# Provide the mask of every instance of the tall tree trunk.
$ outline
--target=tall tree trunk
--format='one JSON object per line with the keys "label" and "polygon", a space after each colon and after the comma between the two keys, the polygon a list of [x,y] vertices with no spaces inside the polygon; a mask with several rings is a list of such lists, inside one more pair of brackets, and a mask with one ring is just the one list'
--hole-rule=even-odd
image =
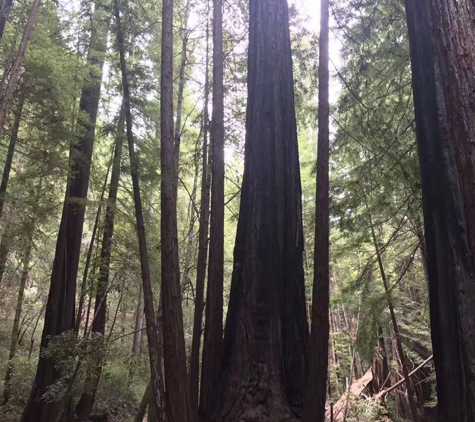
{"label": "tall tree trunk", "polygon": [[173,0],[164,0],[162,8],[162,40],[161,73],[161,245],[162,293],[165,377],[167,396],[167,414],[169,422],[191,422],[192,418],[190,413],[189,386],[187,373],[181,297],[178,249],[177,218],[176,190],[177,180],[177,167],[175,157],[175,147],[173,117]]}
{"label": "tall tree trunk", "polygon": [[211,141],[212,157],[211,211],[208,279],[203,350],[200,404],[200,420],[209,421],[217,401],[221,371],[221,367],[223,331],[223,295],[224,249],[224,95],[224,64],[223,41],[223,0],[213,0],[213,80]]}
{"label": "tall tree trunk", "polygon": [[18,104],[13,125],[8,149],[4,168],[1,182],[0,187],[0,221],[1,219],[5,202],[6,193],[14,154],[19,131],[24,103],[26,95],[23,93],[19,98]]}
{"label": "tall tree trunk", "polygon": [[92,339],[91,352],[94,356],[94,360],[89,360],[89,366],[86,372],[86,377],[82,395],[75,409],[76,415],[81,418],[88,418],[92,411],[98,386],[102,373],[102,368],[105,355],[104,337],[105,333],[107,308],[107,295],[109,282],[109,278],[112,244],[112,240],[114,232],[115,214],[120,175],[125,119],[123,108],[120,113],[115,143],[115,149],[105,218],[102,243],[101,247],[99,277],[98,277],[95,302],[94,318],[92,324]]}
{"label": "tall tree trunk", "polygon": [[33,4],[23,35],[17,55],[10,72],[10,77],[0,105],[0,135],[3,135],[4,128],[10,106],[13,99],[13,94],[20,76],[21,67],[23,63],[27,46],[37,18],[38,12],[42,2],[42,0],[34,0]]}
{"label": "tall tree trunk", "polygon": [[232,422],[244,420],[270,420],[278,422],[290,419],[302,411],[307,364],[308,328],[306,317],[303,260],[303,243],[301,190],[295,110],[288,7],[286,0],[250,0],[249,68],[245,155],[245,163],[240,210],[234,254],[234,266],[224,340],[222,381],[215,419],[221,422]]}
{"label": "tall tree trunk", "polygon": [[475,29],[474,25],[475,11],[473,1],[422,0],[414,1],[406,0],[406,7],[412,66],[417,136],[422,182],[425,236],[426,241],[433,351],[436,370],[439,420],[461,422],[475,420],[475,306],[475,220],[473,213],[475,206],[475,189],[473,175],[475,171],[475,112],[473,106],[473,92],[475,85]]}
{"label": "tall tree trunk", "polygon": [[[88,187],[91,162],[102,80],[103,59],[106,48],[109,16],[101,3],[97,2],[92,25],[88,61],[92,67],[89,80],[84,82],[80,102],[81,112],[78,123],[80,133],[76,142],[72,143],[70,150],[71,173],[73,177],[68,177],[68,181],[60,228],[57,241],[41,345],[42,350],[47,348],[51,338],[74,329],[75,323],[76,282],[79,262]],[[22,416],[21,422],[49,422],[55,420],[61,404],[58,400],[44,400],[43,396],[49,387],[61,378],[53,359],[41,353],[31,394]]]}
{"label": "tall tree trunk", "polygon": [[[208,144],[208,129],[209,111],[208,107],[209,99],[209,21],[208,19],[206,34],[206,52],[205,75],[204,98],[203,125],[203,142],[202,173],[200,207],[199,236],[197,268],[195,295],[195,303],[192,342],[190,361],[190,398],[192,414],[198,416],[199,379],[200,381],[200,352],[202,328],[202,323],[204,303],[204,290],[206,271],[208,243],[209,209],[211,176],[209,171]],[[207,11],[209,15],[209,3]]]}
{"label": "tall tree trunk", "polygon": [[154,401],[156,406],[160,408],[161,374],[161,358],[159,348],[159,335],[157,330],[153,300],[153,294],[151,282],[150,268],[144,218],[139,182],[139,175],[138,162],[135,155],[135,147],[132,123],[130,92],[125,55],[124,36],[121,22],[119,5],[118,0],[114,0],[114,11],[116,22],[117,33],[116,33],[119,52],[123,91],[124,95],[124,105],[127,137],[131,167],[131,175],[133,186],[134,200],[139,248],[143,288],[144,294],[144,308],[147,326],[147,332],[151,370],[151,375]]}
{"label": "tall tree trunk", "polygon": [[329,260],[329,0],[321,0],[321,16],[319,50],[319,85],[317,175],[315,231],[314,256],[314,279],[312,297],[311,342],[310,367],[308,375],[304,418],[304,422],[325,422],[325,407],[327,392],[329,329],[329,285],[330,281]]}
{"label": "tall tree trunk", "polygon": [[1,4],[0,5],[0,41],[2,38],[3,34],[6,24],[13,2],[13,0],[2,0]]}
{"label": "tall tree trunk", "polygon": [[24,299],[24,293],[28,277],[31,253],[33,246],[33,241],[34,225],[32,222],[29,228],[29,232],[25,254],[23,260],[23,266],[18,293],[13,326],[12,331],[10,348],[6,374],[4,381],[3,404],[6,404],[9,400],[11,392],[11,379],[13,375],[13,359],[15,358],[20,325],[20,321]]}

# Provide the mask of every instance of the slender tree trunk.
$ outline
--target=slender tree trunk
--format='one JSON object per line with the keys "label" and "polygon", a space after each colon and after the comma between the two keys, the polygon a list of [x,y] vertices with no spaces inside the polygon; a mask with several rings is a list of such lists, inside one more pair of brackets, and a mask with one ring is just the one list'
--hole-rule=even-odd
{"label": "slender tree trunk", "polygon": [[466,422],[475,420],[475,339],[473,335],[475,324],[475,221],[473,214],[475,207],[475,189],[473,175],[475,171],[475,114],[473,106],[473,92],[475,85],[475,28],[473,24],[475,17],[474,1],[421,0],[417,1],[406,0],[406,7],[412,66],[414,99],[419,157],[421,167],[424,219],[429,285],[431,328],[435,367],[437,378],[438,412],[440,421]]}
{"label": "slender tree trunk", "polygon": [[102,243],[101,247],[99,277],[98,278],[95,302],[95,315],[92,324],[92,342],[91,351],[95,357],[93,361],[89,360],[90,364],[86,372],[86,377],[83,392],[75,410],[77,416],[84,419],[89,417],[92,411],[98,386],[102,373],[102,368],[105,355],[104,337],[105,333],[107,309],[107,294],[109,286],[109,278],[113,233],[114,235],[115,212],[120,176],[125,119],[123,109],[121,109],[116,136],[113,163],[104,226]]}
{"label": "slender tree trunk", "polygon": [[[55,253],[41,346],[44,351],[53,337],[75,329],[75,320],[76,280],[77,279],[87,194],[88,190],[90,169],[102,80],[103,58],[106,48],[109,17],[104,18],[105,11],[103,5],[98,3],[94,12],[88,61],[94,68],[91,72],[89,81],[84,82],[80,102],[81,113],[78,124],[80,131],[77,141],[72,144],[70,150],[71,172],[75,177],[69,178]],[[52,358],[40,353],[37,371],[30,396],[20,422],[50,422],[55,420],[60,409],[60,400],[44,400],[43,396],[49,387],[59,380],[60,375]]]}
{"label": "slender tree trunk", "polygon": [[10,73],[10,77],[0,107],[0,135],[3,135],[4,128],[10,106],[13,99],[14,91],[17,85],[17,83],[20,77],[20,73],[28,43],[36,21],[39,9],[42,3],[42,0],[34,0],[34,2],[25,28],[18,52]]}
{"label": "slender tree trunk", "polygon": [[13,125],[8,149],[0,187],[0,221],[2,216],[5,201],[6,193],[14,154],[20,126],[22,114],[23,107],[26,95],[20,95],[18,104]]}
{"label": "slender tree trunk", "polygon": [[159,346],[159,336],[156,324],[151,281],[149,260],[145,227],[139,182],[138,163],[135,154],[135,147],[132,123],[130,92],[125,56],[124,37],[123,31],[121,23],[120,12],[118,0],[114,0],[114,12],[116,21],[117,33],[117,40],[119,52],[124,96],[124,105],[127,137],[131,167],[131,176],[133,184],[134,202],[135,208],[141,268],[144,297],[144,308],[147,326],[147,332],[151,370],[151,375],[153,391],[154,401],[157,407],[160,407],[160,387],[161,361]]}
{"label": "slender tree trunk", "polygon": [[216,404],[221,376],[221,360],[223,333],[223,295],[224,249],[224,112],[224,63],[223,40],[223,0],[213,0],[213,99],[211,137],[212,159],[211,211],[208,279],[203,350],[200,404],[200,419],[205,422],[209,421]]}
{"label": "slender tree trunk", "polygon": [[32,333],[30,339],[30,345],[28,357],[28,360],[32,359],[31,358],[32,353],[34,345],[34,341],[37,328],[41,317],[46,307],[46,303],[45,301],[36,319],[35,324],[33,328]]}
{"label": "slender tree trunk", "polygon": [[319,96],[318,119],[318,146],[315,233],[314,258],[314,279],[312,299],[312,311],[310,369],[308,374],[305,409],[303,421],[308,422],[324,422],[327,391],[328,364],[329,326],[329,285],[330,281],[329,260],[329,67],[329,0],[321,0],[321,17],[319,50]]}
{"label": "slender tree trunk", "polygon": [[18,341],[18,337],[20,325],[20,321],[24,299],[24,293],[28,277],[31,253],[33,246],[33,242],[34,224],[29,229],[29,234],[25,254],[23,260],[23,268],[21,276],[17,299],[17,302],[12,331],[10,348],[6,374],[4,381],[3,404],[6,404],[9,400],[11,392],[11,379],[13,375],[13,359],[15,358]]}
{"label": "slender tree trunk", "polygon": [[[175,162],[178,170],[179,163],[180,147],[181,143],[182,125],[183,104],[184,96],[184,90],[186,81],[185,74],[188,58],[187,59],[188,53],[188,20],[190,8],[190,0],[187,0],[185,6],[182,26],[182,46],[181,59],[179,71],[179,77],[177,101],[177,109],[174,133],[175,145],[174,149],[175,157]],[[178,185],[178,179],[177,181],[177,187]]]}
{"label": "slender tree trunk", "polygon": [[187,240],[185,250],[185,254],[183,266],[183,271],[180,283],[182,291],[184,294],[188,281],[189,275],[191,268],[191,264],[193,256],[193,250],[195,235],[196,209],[196,202],[198,179],[199,172],[198,155],[198,143],[195,150],[195,157],[194,161],[195,165],[195,172],[193,182],[193,186],[190,199],[189,212],[190,218],[188,232],[186,235]]}
{"label": "slender tree trunk", "polygon": [[192,418],[190,412],[189,387],[187,373],[181,297],[178,249],[176,189],[177,181],[177,171],[173,125],[173,0],[164,0],[162,8],[162,41],[161,74],[161,251],[163,326],[164,342],[164,361],[167,398],[167,414],[169,422],[191,422]]}
{"label": "slender tree trunk", "polygon": [[406,384],[408,400],[413,421],[418,422],[417,410],[414,395],[414,389],[409,377],[409,371],[406,359],[406,356],[403,349],[399,328],[391,296],[390,287],[386,275],[379,246],[377,240],[371,216],[369,217],[370,223],[370,227],[373,241],[383,284],[388,305],[390,312],[391,320],[395,336],[397,351],[400,357],[403,374]]}
{"label": "slender tree trunk", "polygon": [[249,66],[245,156],[245,163],[240,212],[234,254],[234,264],[224,341],[222,375],[219,397],[214,419],[220,422],[234,422],[244,420],[271,420],[275,422],[290,420],[302,411],[307,365],[308,329],[306,315],[303,260],[302,197],[295,112],[288,6],[286,0],[250,0]]}
{"label": "slender tree trunk", "polygon": [[142,351],[142,334],[144,318],[144,305],[143,288],[144,287],[140,286],[139,293],[136,315],[135,330],[133,341],[132,355],[137,358],[141,355]]}
{"label": "slender tree trunk", "polygon": [[209,113],[208,109],[209,97],[209,22],[208,20],[206,34],[206,54],[204,94],[203,131],[202,183],[201,188],[200,211],[198,255],[195,295],[195,303],[191,354],[190,361],[190,396],[192,415],[198,415],[199,382],[200,378],[200,352],[202,328],[202,323],[204,303],[204,287],[205,283],[208,243],[209,209],[211,176],[209,170],[208,145],[208,127]]}
{"label": "slender tree trunk", "polygon": [[102,187],[101,194],[94,224],[90,242],[88,248],[80,290],[80,295],[79,299],[78,308],[76,315],[75,329],[76,333],[79,333],[85,300],[87,292],[87,284],[90,264],[92,257],[94,249],[96,239],[96,235],[99,227],[99,222],[102,211],[102,206],[104,199],[108,179],[113,160],[111,160],[109,164],[105,179]]}
{"label": "slender tree trunk", "polygon": [[4,29],[6,25],[13,1],[14,0],[2,0],[1,4],[0,5],[0,39],[1,41],[3,35]]}
{"label": "slender tree trunk", "polygon": [[153,400],[153,396],[152,385],[150,381],[147,385],[146,389],[141,400],[137,413],[134,419],[134,422],[143,422],[149,403],[149,402]]}
{"label": "slender tree trunk", "polygon": [[5,228],[4,229],[0,242],[0,285],[3,278],[5,271],[8,257],[9,251],[10,238],[12,234],[7,224]]}

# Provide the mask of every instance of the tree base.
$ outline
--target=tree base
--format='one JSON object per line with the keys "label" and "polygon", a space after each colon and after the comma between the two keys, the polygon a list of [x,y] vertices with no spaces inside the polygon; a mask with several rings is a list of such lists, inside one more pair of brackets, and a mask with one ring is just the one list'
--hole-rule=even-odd
{"label": "tree base", "polygon": [[300,419],[296,417],[295,413],[287,401],[281,382],[281,377],[269,371],[266,365],[260,364],[256,366],[252,365],[245,382],[231,382],[226,401],[222,413],[222,417],[216,418],[214,422],[299,422]]}

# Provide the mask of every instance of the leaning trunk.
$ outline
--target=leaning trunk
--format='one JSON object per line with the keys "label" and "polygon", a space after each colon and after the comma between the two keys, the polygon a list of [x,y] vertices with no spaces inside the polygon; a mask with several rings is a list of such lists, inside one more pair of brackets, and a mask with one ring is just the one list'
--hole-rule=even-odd
{"label": "leaning trunk", "polygon": [[473,90],[475,86],[475,38],[473,1],[422,0],[416,1],[406,0],[406,7],[412,64],[414,99],[419,157],[421,168],[425,232],[430,303],[431,329],[437,381],[439,419],[445,421],[462,422],[475,420],[475,339],[473,335],[475,324],[475,220],[473,213],[475,208],[475,112],[473,106]]}
{"label": "leaning trunk", "polygon": [[6,193],[10,175],[11,167],[15,150],[20,125],[23,107],[26,95],[24,94],[20,96],[11,133],[9,145],[8,149],[4,168],[1,182],[0,187],[0,219],[1,219],[5,202]]}
{"label": "leaning trunk", "polygon": [[295,111],[288,8],[286,0],[250,0],[249,64],[245,162],[240,211],[234,255],[234,264],[224,343],[221,388],[214,420],[229,422],[245,420],[270,420],[278,422],[293,418],[302,411],[305,384],[308,331],[306,315],[303,262],[303,241],[300,175]]}
{"label": "leaning trunk", "polygon": [[124,107],[126,126],[126,133],[127,137],[130,161],[130,168],[133,187],[134,200],[139,249],[144,297],[144,309],[147,326],[147,332],[149,351],[153,397],[155,406],[160,409],[161,373],[161,361],[159,336],[156,323],[152,289],[148,251],[144,217],[139,182],[139,175],[138,162],[135,153],[135,146],[132,123],[130,92],[125,56],[124,35],[121,22],[119,5],[118,0],[114,0],[114,13],[116,21],[116,29],[117,43],[119,52],[122,82],[124,97]]}
{"label": "leaning trunk", "polygon": [[18,81],[20,77],[20,72],[24,59],[27,46],[37,18],[38,12],[42,2],[42,0],[35,0],[29,15],[20,45],[18,52],[10,72],[10,76],[0,107],[0,135],[3,134],[5,124],[10,106],[13,99],[13,95]]}
{"label": "leaning trunk", "polygon": [[13,359],[15,358],[20,326],[20,321],[24,298],[24,293],[28,277],[30,262],[30,258],[33,245],[33,237],[34,227],[30,227],[26,250],[23,260],[23,268],[21,276],[17,299],[17,302],[12,331],[10,348],[6,374],[4,381],[3,404],[6,404],[9,400],[11,392],[11,379],[13,375]]}

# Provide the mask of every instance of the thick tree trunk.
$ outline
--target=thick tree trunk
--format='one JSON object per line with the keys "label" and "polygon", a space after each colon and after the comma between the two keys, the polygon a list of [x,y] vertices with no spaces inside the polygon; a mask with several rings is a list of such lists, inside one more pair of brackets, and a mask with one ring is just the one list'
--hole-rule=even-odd
{"label": "thick tree trunk", "polygon": [[234,255],[234,264],[223,351],[223,373],[218,406],[213,420],[227,422],[259,420],[285,421],[302,411],[307,363],[308,332],[304,286],[301,190],[295,111],[288,8],[286,0],[250,0],[249,64],[245,162],[240,211]]}
{"label": "thick tree trunk", "polygon": [[176,188],[178,179],[176,162],[173,117],[173,0],[164,0],[162,7],[162,46],[161,69],[161,247],[162,293],[164,347],[164,362],[167,399],[167,414],[169,422],[191,422],[189,394],[189,385],[187,373],[181,297],[178,245],[177,220]]}
{"label": "thick tree trunk", "polygon": [[12,331],[10,348],[6,374],[4,381],[3,404],[6,404],[9,400],[11,392],[11,386],[10,382],[13,375],[13,360],[16,355],[20,325],[20,321],[24,299],[24,293],[29,274],[31,252],[33,247],[33,242],[34,224],[29,229],[29,234],[25,254],[23,260],[23,266],[18,293],[13,327]]}
{"label": "thick tree trunk", "polygon": [[318,118],[318,145],[315,232],[314,257],[314,280],[312,298],[311,342],[310,367],[308,375],[304,418],[304,422],[324,422],[327,391],[328,365],[329,330],[329,289],[330,285],[329,256],[329,0],[321,0],[321,18],[319,48],[319,95]]}
{"label": "thick tree trunk", "polygon": [[42,0],[35,0],[29,15],[20,45],[17,55],[11,69],[7,86],[0,105],[0,135],[3,135],[4,128],[10,106],[12,101],[15,88],[20,77],[20,73],[28,43],[36,21],[39,9],[42,3]]}
{"label": "thick tree trunk", "polygon": [[417,1],[406,0],[406,6],[412,64],[414,98],[417,135],[422,179],[424,218],[433,349],[437,380],[439,421],[466,422],[475,420],[475,305],[475,220],[473,213],[475,206],[475,189],[473,175],[475,171],[475,110],[473,106],[473,91],[475,87],[475,28],[473,24],[475,17],[474,1],[421,0]]}
{"label": "thick tree trunk", "polygon": [[[72,143],[70,151],[71,171],[74,177],[68,179],[68,183],[54,261],[41,344],[42,349],[47,348],[51,338],[74,329],[75,323],[76,282],[79,262],[87,194],[88,190],[90,169],[101,88],[103,61],[103,56],[106,49],[108,18],[104,18],[104,9],[101,4],[97,4],[93,20],[88,61],[95,68],[91,70],[90,81],[84,82],[80,102],[81,114],[78,123],[80,133],[76,142]],[[55,420],[60,407],[59,400],[45,400],[44,395],[49,386],[57,382],[60,376],[51,357],[40,354],[38,366],[31,394],[22,416],[21,422],[49,422]]]}
{"label": "thick tree trunk", "polygon": [[203,350],[200,404],[200,420],[204,422],[209,421],[217,401],[221,372],[221,362],[223,331],[223,287],[224,265],[224,128],[224,63],[223,40],[223,0],[213,0],[213,100],[211,137],[212,159],[211,210],[208,280]]}
{"label": "thick tree trunk", "polygon": [[4,168],[1,182],[0,187],[0,221],[2,216],[8,184],[14,154],[20,126],[23,107],[26,95],[22,94],[19,99],[11,134]]}
{"label": "thick tree trunk", "polygon": [[211,176],[209,170],[208,145],[208,127],[209,113],[208,109],[209,95],[209,22],[208,20],[206,34],[206,55],[205,74],[203,123],[202,121],[203,134],[202,178],[201,183],[199,234],[197,269],[195,293],[195,302],[192,343],[190,362],[190,398],[192,413],[194,415],[198,415],[199,383],[200,377],[200,351],[204,302],[204,290],[206,270],[208,243],[209,209]]}
{"label": "thick tree trunk", "polygon": [[109,278],[112,244],[112,240],[114,232],[115,212],[119,184],[124,133],[125,118],[123,108],[120,113],[115,143],[115,147],[109,191],[103,233],[103,238],[101,247],[99,277],[98,276],[94,313],[94,318],[92,324],[92,336],[91,353],[95,356],[93,360],[89,360],[89,366],[86,372],[86,377],[82,395],[75,409],[76,415],[83,419],[89,417],[92,411],[99,382],[101,377],[103,362],[105,355],[104,337],[105,333],[107,310],[107,294],[109,286]]}
{"label": "thick tree trunk", "polygon": [[155,405],[159,408],[160,404],[161,380],[161,359],[159,347],[160,341],[156,323],[152,288],[145,226],[139,182],[139,175],[138,162],[135,155],[135,148],[132,124],[130,93],[125,55],[124,36],[121,22],[119,5],[118,0],[114,0],[114,12],[116,21],[117,33],[117,40],[119,52],[124,96],[124,107],[125,113],[126,129],[131,167],[131,176],[133,184],[134,201],[136,217],[137,229],[144,296],[144,309],[147,325],[147,333],[149,349],[153,395]]}
{"label": "thick tree trunk", "polygon": [[3,0],[0,4],[0,39],[1,41],[3,35],[4,29],[6,25],[13,1],[14,0]]}

